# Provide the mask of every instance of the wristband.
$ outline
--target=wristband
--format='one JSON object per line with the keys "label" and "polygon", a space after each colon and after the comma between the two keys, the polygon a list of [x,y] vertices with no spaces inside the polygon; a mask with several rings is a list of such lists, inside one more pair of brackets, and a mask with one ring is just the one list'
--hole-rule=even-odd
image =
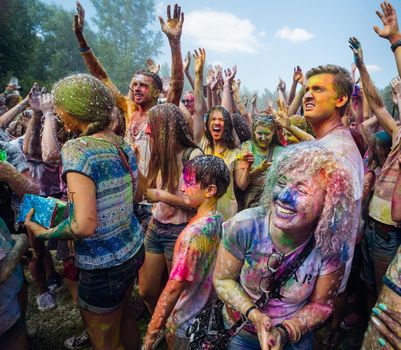
{"label": "wristband", "polygon": [[83,47],[85,48],[80,48],[81,53],[82,53],[86,52],[90,50],[90,47]]}
{"label": "wristband", "polygon": [[248,320],[249,319],[249,315],[252,310],[257,309],[257,306],[253,305],[246,311],[245,316]]}
{"label": "wristband", "polygon": [[398,48],[400,45],[401,47],[401,40],[396,41],[394,44],[391,45],[391,49],[394,53],[397,47]]}
{"label": "wristband", "polygon": [[281,338],[281,344],[285,345],[289,340],[290,338],[289,333],[287,329],[283,324],[280,323],[275,325],[275,328],[277,328],[281,329],[284,333],[284,337]]}

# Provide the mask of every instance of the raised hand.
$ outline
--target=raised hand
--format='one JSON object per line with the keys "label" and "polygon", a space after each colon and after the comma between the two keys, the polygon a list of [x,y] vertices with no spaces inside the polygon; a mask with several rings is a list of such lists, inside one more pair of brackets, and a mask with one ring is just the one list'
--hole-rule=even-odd
{"label": "raised hand", "polygon": [[224,71],[225,75],[224,80],[225,85],[227,83],[231,87],[232,82],[235,77],[237,70],[237,66],[235,65],[232,69],[232,70],[229,68],[225,70]]}
{"label": "raised hand", "polygon": [[207,73],[206,80],[206,85],[209,86],[210,86],[212,82],[214,79],[214,75],[215,73],[213,69],[209,69]]}
{"label": "raised hand", "polygon": [[363,54],[361,45],[359,41],[356,37],[350,37],[349,40],[349,46],[353,52],[354,56],[354,61],[357,67],[362,64],[363,64]]}
{"label": "raised hand", "polygon": [[30,91],[28,95],[29,100],[29,104],[32,110],[36,113],[41,112],[40,100],[41,92],[39,85],[36,83],[34,83],[34,84]]}
{"label": "raised hand", "polygon": [[301,70],[300,66],[296,66],[298,67],[294,68],[293,79],[293,81],[297,81],[295,82],[302,84],[304,78],[303,77],[302,68]]}
{"label": "raised hand", "polygon": [[271,100],[267,100],[266,107],[266,113],[269,115],[273,115],[274,110],[273,106],[273,102]]}
{"label": "raised hand", "polygon": [[183,68],[184,72],[188,72],[191,60],[191,56],[190,51],[188,51],[184,61],[183,64]]}
{"label": "raised hand", "polygon": [[286,129],[288,129],[290,125],[290,123],[288,115],[288,106],[279,99],[277,102],[278,110],[276,111],[273,110],[273,114],[274,118],[278,124],[282,127]]}
{"label": "raised hand", "polygon": [[381,37],[387,39],[391,41],[394,37],[400,35],[397,19],[396,12],[393,6],[389,2],[384,1],[384,2],[380,4],[382,12],[376,10],[376,14],[377,14],[381,20],[383,24],[383,28],[380,29],[377,25],[373,27],[374,31]]}
{"label": "raised hand", "polygon": [[199,48],[199,54],[197,50],[194,50],[194,56],[193,54],[195,66],[195,74],[202,72],[203,72],[203,68],[205,63],[206,58],[206,54],[205,49]]}
{"label": "raised hand", "polygon": [[252,105],[256,105],[257,99],[257,94],[254,94],[252,98],[252,102],[251,103]]}
{"label": "raised hand", "polygon": [[84,9],[79,1],[78,2],[77,0],[76,5],[77,14],[74,15],[73,30],[75,32],[83,32],[84,28],[85,13]]}
{"label": "raised hand", "polygon": [[159,16],[159,19],[162,31],[166,34],[169,39],[180,39],[182,31],[182,28],[184,20],[184,14],[181,10],[181,7],[176,4],[175,3],[173,16],[171,19],[171,9],[169,4],[167,7],[167,20],[166,24],[161,16]]}
{"label": "raised hand", "polygon": [[279,82],[277,86],[277,91],[282,91],[284,94],[286,90],[286,84],[282,78],[279,78]]}
{"label": "raised hand", "polygon": [[393,78],[390,83],[392,91],[395,95],[396,95],[397,99],[401,99],[401,79],[398,75],[397,77]]}
{"label": "raised hand", "polygon": [[160,64],[156,64],[154,60],[150,58],[147,58],[146,63],[147,69],[151,72],[155,74],[159,74],[158,73],[160,69]]}
{"label": "raised hand", "polygon": [[40,107],[44,115],[49,113],[52,114],[54,113],[54,105],[53,98],[52,94],[48,93],[44,93],[46,94],[43,94],[39,97]]}
{"label": "raised hand", "polygon": [[222,75],[221,71],[217,71],[217,73],[215,74],[210,86],[211,90],[213,91],[217,89],[220,84],[221,86]]}

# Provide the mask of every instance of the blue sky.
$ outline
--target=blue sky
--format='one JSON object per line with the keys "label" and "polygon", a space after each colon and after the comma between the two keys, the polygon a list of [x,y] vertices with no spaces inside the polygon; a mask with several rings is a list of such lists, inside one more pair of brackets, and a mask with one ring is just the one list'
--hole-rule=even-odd
{"label": "blue sky", "polygon": [[[297,0],[266,1],[220,0],[198,1],[182,0],[180,4],[185,14],[185,19],[182,40],[183,55],[186,51],[201,47],[206,49],[208,63],[219,64],[228,67],[237,64],[238,68],[237,77],[241,79],[243,85],[252,90],[275,89],[280,75],[287,83],[288,89],[291,82],[293,67],[300,65],[304,72],[316,65],[332,63],[341,65],[349,69],[353,60],[352,53],[348,46],[348,36],[356,36],[362,43],[366,63],[377,86],[383,88],[397,73],[394,58],[387,40],[380,39],[373,30],[374,25],[382,26],[381,21],[374,12],[380,8],[378,0],[338,0],[334,1],[312,0],[301,1]],[[170,51],[165,37],[161,55],[156,59],[159,63],[170,62]],[[74,0],[41,0],[47,3],[56,3],[69,10],[76,8]],[[155,14],[165,16],[168,2],[155,0]],[[81,0],[89,18],[96,15],[90,0]],[[398,0],[392,2],[399,14],[399,22],[401,22],[401,4]],[[154,28],[159,30],[159,23],[155,16]]]}

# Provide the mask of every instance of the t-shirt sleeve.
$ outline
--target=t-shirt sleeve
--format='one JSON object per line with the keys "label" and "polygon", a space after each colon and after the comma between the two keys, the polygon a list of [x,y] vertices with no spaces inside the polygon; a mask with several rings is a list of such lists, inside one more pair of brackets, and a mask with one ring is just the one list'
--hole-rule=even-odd
{"label": "t-shirt sleeve", "polygon": [[339,254],[335,254],[323,259],[322,262],[322,267],[321,267],[319,275],[324,276],[324,275],[328,275],[337,271],[342,268],[345,268],[346,262],[347,261],[341,261],[340,255]]}
{"label": "t-shirt sleeve", "polygon": [[196,243],[197,239],[197,235],[192,232],[187,232],[186,237],[178,242],[179,246],[177,250],[176,248],[174,254],[174,259],[172,269],[170,275],[170,279],[178,281],[185,281],[192,282],[194,279],[196,273],[199,260],[201,256],[201,252]]}
{"label": "t-shirt sleeve", "polygon": [[62,164],[63,168],[62,179],[66,182],[66,174],[70,172],[74,172],[79,173],[88,177],[92,179],[97,184],[98,177],[96,169],[94,162],[96,155],[90,156],[89,149],[87,145],[87,141],[83,139],[76,139],[68,142],[63,146],[61,156],[62,154]]}
{"label": "t-shirt sleeve", "polygon": [[235,257],[240,260],[244,260],[247,252],[251,245],[252,224],[247,225],[242,221],[237,219],[238,214],[227,221],[223,225],[223,235],[222,242],[225,249],[229,252]]}

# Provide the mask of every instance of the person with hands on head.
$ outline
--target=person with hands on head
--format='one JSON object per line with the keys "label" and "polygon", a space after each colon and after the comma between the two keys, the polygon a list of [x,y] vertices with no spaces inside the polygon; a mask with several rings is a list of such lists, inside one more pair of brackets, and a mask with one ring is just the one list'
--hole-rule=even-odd
{"label": "person with hands on head", "polygon": [[381,37],[388,40],[390,42],[392,51],[394,52],[399,75],[401,76],[401,33],[398,26],[397,15],[395,9],[391,3],[384,1],[380,5],[382,12],[376,11],[383,24],[383,28],[379,28],[377,25],[373,27],[374,31]]}
{"label": "person with hands on head", "polygon": [[343,252],[351,237],[349,227],[352,217],[348,216],[354,205],[352,181],[344,172],[344,168],[337,161],[333,153],[320,146],[317,141],[301,143],[287,147],[275,161],[269,170],[260,207],[252,208],[240,212],[223,224],[223,234],[214,274],[214,285],[219,298],[226,304],[222,314],[228,329],[243,315],[250,321],[230,342],[228,350],[247,349],[312,349],[312,329],[326,321],[332,312],[335,298],[342,279],[347,257]]}
{"label": "person with hands on head", "polygon": [[131,147],[109,129],[114,100],[110,91],[101,81],[90,75],[78,74],[64,78],[55,84],[52,91],[56,112],[64,122],[65,128],[80,133],[78,138],[68,141],[62,148],[63,177],[67,183],[69,203],[69,216],[57,226],[47,229],[32,221],[33,208],[25,219],[25,226],[39,239],[74,240],[75,256],[75,264],[80,269],[78,291],[78,303],[81,315],[95,350],[138,349],[140,341],[138,328],[128,306],[135,278],[144,256],[141,227],[133,212],[133,201],[142,198],[142,177],[138,171],[134,154]]}

